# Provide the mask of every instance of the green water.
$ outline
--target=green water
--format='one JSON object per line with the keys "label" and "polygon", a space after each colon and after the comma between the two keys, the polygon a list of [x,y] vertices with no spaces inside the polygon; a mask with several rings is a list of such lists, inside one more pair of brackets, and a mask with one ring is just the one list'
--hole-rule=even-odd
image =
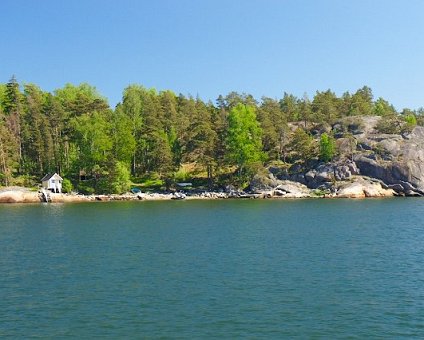
{"label": "green water", "polygon": [[220,201],[134,202],[80,204],[0,205],[0,338],[63,338],[285,338],[424,338],[424,199],[398,199],[370,200]]}

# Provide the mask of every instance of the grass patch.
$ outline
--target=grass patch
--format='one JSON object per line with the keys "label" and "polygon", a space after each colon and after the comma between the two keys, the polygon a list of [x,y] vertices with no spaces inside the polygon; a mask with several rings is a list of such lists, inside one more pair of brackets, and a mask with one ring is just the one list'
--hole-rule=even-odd
{"label": "grass patch", "polygon": [[147,192],[156,191],[160,191],[164,189],[164,181],[159,178],[158,174],[154,173],[152,173],[145,176],[132,178],[131,188],[135,187],[138,188],[143,191]]}

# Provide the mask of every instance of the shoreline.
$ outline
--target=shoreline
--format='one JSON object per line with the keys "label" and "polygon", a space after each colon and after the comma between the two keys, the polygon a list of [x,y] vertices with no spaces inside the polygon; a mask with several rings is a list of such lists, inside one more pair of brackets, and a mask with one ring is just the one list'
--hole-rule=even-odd
{"label": "shoreline", "polygon": [[[74,203],[97,202],[139,201],[159,201],[182,200],[206,200],[245,199],[269,199],[273,200],[294,199],[337,199],[341,198],[356,199],[374,198],[397,197],[392,191],[382,192],[367,192],[362,190],[358,190],[340,195],[336,193],[331,194],[315,195],[311,193],[287,192],[283,195],[278,191],[270,191],[259,193],[241,193],[205,192],[198,194],[193,194],[189,193],[182,198],[177,195],[170,193],[143,193],[133,194],[129,193],[120,195],[116,194],[106,195],[86,195],[76,194],[50,193],[51,203]],[[43,199],[41,192],[33,191],[26,188],[6,188],[0,189],[0,204],[25,203],[46,203]]]}

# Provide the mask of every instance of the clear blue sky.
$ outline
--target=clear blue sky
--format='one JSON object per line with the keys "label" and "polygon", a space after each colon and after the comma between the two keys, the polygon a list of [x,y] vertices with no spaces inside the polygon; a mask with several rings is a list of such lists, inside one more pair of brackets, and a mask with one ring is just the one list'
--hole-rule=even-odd
{"label": "clear blue sky", "polygon": [[121,98],[123,89],[130,83],[137,83],[160,90],[170,89],[178,93],[197,95],[206,100],[215,100],[218,95],[234,91],[251,93],[258,99],[263,95],[280,99],[284,91],[300,96],[306,92],[311,98],[317,90],[333,89],[339,96],[346,91],[353,92],[364,85],[372,87],[375,97],[383,96],[399,109],[406,107],[415,109],[424,105],[424,1],[420,0],[204,0],[157,0],[153,1],[131,0],[1,0],[0,5],[0,82],[5,83],[14,73],[19,82],[33,82],[49,92],[69,82],[76,84],[87,82],[96,87],[114,106]]}

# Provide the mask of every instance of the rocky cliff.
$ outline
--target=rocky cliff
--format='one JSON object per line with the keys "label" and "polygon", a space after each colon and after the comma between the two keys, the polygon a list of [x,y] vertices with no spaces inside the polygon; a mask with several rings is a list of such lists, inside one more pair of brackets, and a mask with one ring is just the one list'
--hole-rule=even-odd
{"label": "rocky cliff", "polygon": [[[360,128],[348,137],[341,135],[336,140],[339,153],[333,162],[327,163],[312,162],[308,167],[295,164],[288,168],[282,167],[270,167],[268,176],[256,176],[251,183],[251,191],[260,192],[277,190],[282,181],[289,181],[301,184],[309,189],[311,196],[315,193],[337,197],[373,197],[398,195],[411,196],[424,196],[424,127],[416,127],[410,132],[399,134],[387,134],[379,133],[376,127],[381,117],[361,117]],[[305,196],[305,189],[300,192]]]}

